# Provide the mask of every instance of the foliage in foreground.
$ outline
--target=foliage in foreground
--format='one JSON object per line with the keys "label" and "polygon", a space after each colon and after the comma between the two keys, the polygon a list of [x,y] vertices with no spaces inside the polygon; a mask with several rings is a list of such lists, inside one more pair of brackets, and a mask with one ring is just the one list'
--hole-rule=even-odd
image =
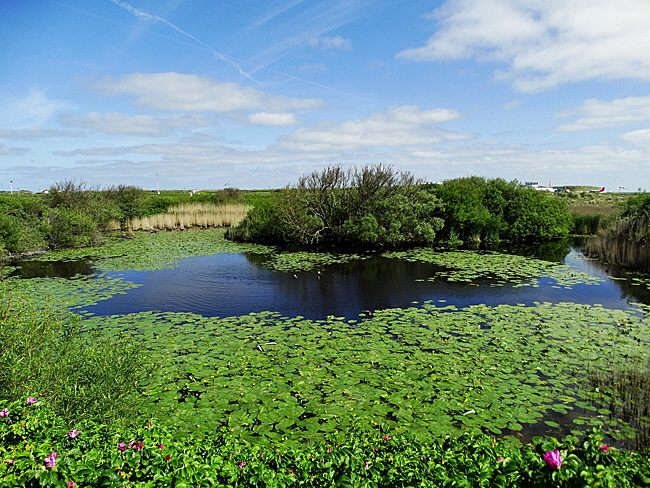
{"label": "foliage in foreground", "polygon": [[603,443],[601,432],[592,431],[581,441],[571,435],[562,440],[535,438],[533,443],[522,447],[507,441],[480,434],[420,440],[407,436],[377,436],[371,433],[357,431],[329,438],[323,442],[287,447],[280,442],[270,446],[251,445],[236,438],[217,433],[201,438],[174,439],[171,430],[150,422],[140,429],[122,429],[90,422],[80,422],[71,429],[53,415],[47,403],[30,397],[13,403],[0,401],[0,482],[5,488],[31,487],[203,487],[408,487],[621,487],[650,486],[650,460],[645,453],[618,450]]}
{"label": "foliage in foreground", "polygon": [[46,308],[39,309],[4,293],[0,302],[0,400],[16,400],[27,392],[38,392],[39,396],[47,398],[51,407],[60,417],[69,421],[80,418],[100,419],[121,423],[132,422],[142,406],[141,392],[149,370],[144,352],[126,337],[101,338],[92,333],[81,333],[81,321],[79,317],[68,312],[56,311]]}

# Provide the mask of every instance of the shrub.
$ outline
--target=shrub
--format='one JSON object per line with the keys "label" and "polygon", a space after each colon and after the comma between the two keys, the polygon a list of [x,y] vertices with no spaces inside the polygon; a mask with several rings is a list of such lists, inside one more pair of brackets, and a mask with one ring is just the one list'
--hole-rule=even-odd
{"label": "shrub", "polygon": [[332,166],[301,177],[296,185],[257,205],[237,228],[228,233],[230,238],[260,242],[294,242],[306,244],[344,242],[375,246],[432,243],[436,233],[442,227],[442,220],[433,214],[440,205],[438,198],[421,190],[421,183],[413,178],[410,173],[398,172],[387,166],[377,165],[345,170],[340,166]]}
{"label": "shrub", "polygon": [[79,210],[73,210],[63,207],[50,209],[47,215],[47,224],[49,229],[48,242],[52,248],[57,249],[81,247],[85,247],[99,244],[102,240],[97,223],[93,220],[91,216]]}
{"label": "shrub", "polygon": [[542,192],[526,188],[515,181],[507,182],[502,179],[490,179],[474,176],[449,180],[442,183],[428,185],[428,189],[444,203],[444,208],[439,214],[445,222],[443,237],[447,239],[453,238],[468,242],[497,242],[501,240],[529,240],[538,241],[551,239],[568,235],[572,227],[572,220],[564,201]]}

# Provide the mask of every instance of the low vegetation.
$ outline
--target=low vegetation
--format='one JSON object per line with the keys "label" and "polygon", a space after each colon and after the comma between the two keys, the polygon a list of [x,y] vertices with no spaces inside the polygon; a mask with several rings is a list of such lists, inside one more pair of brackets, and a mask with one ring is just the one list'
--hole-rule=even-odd
{"label": "low vegetation", "polygon": [[132,421],[142,414],[143,403],[141,394],[150,368],[146,362],[145,352],[126,336],[102,337],[95,333],[84,332],[80,317],[60,308],[36,307],[5,292],[0,303],[0,400],[13,401],[28,392],[36,392],[48,400],[51,410],[67,423],[75,419],[91,419],[120,425]]}
{"label": "low vegetation", "polygon": [[244,200],[242,192],[233,188],[217,191],[192,193],[188,192],[148,192],[136,187],[121,185],[101,189],[72,181],[65,181],[53,185],[46,194],[0,194],[0,256],[52,249],[63,249],[95,246],[106,242],[106,230],[131,231],[135,229],[175,230],[197,227],[201,228],[219,226],[234,225],[242,219],[249,207]]}
{"label": "low vegetation", "polygon": [[532,444],[522,447],[485,435],[473,434],[422,440],[407,436],[377,436],[371,432],[357,431],[330,437],[321,442],[289,447],[280,442],[267,446],[254,445],[219,433],[203,438],[176,439],[170,429],[153,422],[144,423],[142,428],[124,429],[81,420],[65,425],[50,411],[48,402],[29,396],[11,404],[0,400],[0,483],[7,488],[23,488],[27,486],[133,488],[166,487],[336,487],[389,488],[415,486],[430,487],[495,487],[512,488],[581,487],[624,488],[649,485],[650,481],[650,460],[642,454],[619,450],[606,444],[598,431],[591,432],[581,441],[571,435],[561,440],[536,438]]}

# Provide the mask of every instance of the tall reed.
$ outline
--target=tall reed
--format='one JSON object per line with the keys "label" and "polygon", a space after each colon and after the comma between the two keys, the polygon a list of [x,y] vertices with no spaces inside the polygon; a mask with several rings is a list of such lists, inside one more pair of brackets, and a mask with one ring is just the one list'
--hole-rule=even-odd
{"label": "tall reed", "polygon": [[623,219],[593,237],[586,243],[583,251],[585,255],[596,258],[607,263],[616,265],[639,272],[650,273],[650,240],[648,236],[650,232],[650,219],[642,217]]}
{"label": "tall reed", "polygon": [[[166,213],[136,218],[127,221],[126,226],[127,230],[180,230],[196,228],[208,228],[236,226],[244,218],[251,206],[240,203],[232,203],[216,204],[200,202],[177,205],[169,208]],[[112,228],[120,228],[119,224],[115,221]]]}
{"label": "tall reed", "polygon": [[650,361],[646,363],[633,362],[620,366],[615,366],[613,370],[606,371],[600,370],[591,370],[587,376],[591,385],[599,394],[599,401],[606,404],[611,412],[611,417],[626,422],[636,430],[633,449],[642,450],[650,448]]}

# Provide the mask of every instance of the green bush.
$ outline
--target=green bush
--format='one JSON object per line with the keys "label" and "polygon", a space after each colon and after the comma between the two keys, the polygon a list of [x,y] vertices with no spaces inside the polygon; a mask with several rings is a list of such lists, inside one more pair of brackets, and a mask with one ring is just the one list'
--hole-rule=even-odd
{"label": "green bush", "polygon": [[296,185],[259,202],[239,226],[228,233],[229,238],[267,243],[280,242],[293,242],[305,244],[330,243],[349,243],[378,246],[409,244],[429,244],[433,242],[437,231],[442,227],[442,220],[434,214],[441,204],[436,196],[422,190],[421,184],[408,173],[397,172],[390,167],[378,165],[346,170],[339,166],[333,166],[301,177]]}
{"label": "green bush", "polygon": [[444,220],[443,238],[472,242],[490,242],[522,240],[540,241],[566,236],[572,230],[572,219],[565,202],[546,193],[526,188],[515,181],[507,182],[502,179],[490,179],[474,176],[449,180],[442,183],[428,185],[428,189],[444,203],[444,208],[439,214]]}
{"label": "green bush", "polygon": [[47,216],[47,224],[49,229],[48,236],[48,242],[53,249],[84,247],[96,245],[102,242],[102,237],[97,224],[91,216],[79,210],[70,210],[64,207],[54,208],[49,210]]}

